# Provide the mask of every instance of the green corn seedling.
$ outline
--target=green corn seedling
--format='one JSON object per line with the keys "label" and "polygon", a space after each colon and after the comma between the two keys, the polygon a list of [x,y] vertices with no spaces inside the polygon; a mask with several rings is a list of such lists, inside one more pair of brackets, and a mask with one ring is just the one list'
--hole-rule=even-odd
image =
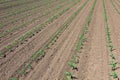
{"label": "green corn seedling", "polygon": [[4,57],[3,56],[3,52],[1,50],[0,52],[0,58]]}
{"label": "green corn seedling", "polygon": [[74,55],[72,61],[70,62],[77,63],[79,62],[77,57],[78,56]]}
{"label": "green corn seedling", "polygon": [[37,52],[36,51],[32,57],[34,61],[35,60],[36,62],[36,59],[39,53]]}
{"label": "green corn seedling", "polygon": [[11,31],[9,30],[5,30],[6,33],[9,33]]}
{"label": "green corn seedling", "polygon": [[76,63],[70,62],[67,63],[71,66],[69,67],[72,67],[72,69],[77,69],[77,66],[74,64]]}
{"label": "green corn seedling", "polygon": [[79,3],[81,0],[78,0]]}
{"label": "green corn seedling", "polygon": [[21,36],[19,42],[21,42],[25,40],[25,37],[23,36]]}
{"label": "green corn seedling", "polygon": [[18,73],[21,75],[25,74],[25,69],[21,69]]}
{"label": "green corn seedling", "polygon": [[17,78],[11,78],[8,80],[20,80]]}
{"label": "green corn seedling", "polygon": [[16,47],[17,46],[17,42],[15,41],[14,40],[12,44],[14,44],[12,45]]}
{"label": "green corn seedling", "polygon": [[111,52],[109,54],[112,58],[113,59],[115,60],[116,59],[115,55]]}
{"label": "green corn seedling", "polygon": [[29,69],[33,68],[32,67],[30,63],[28,64],[27,65],[28,70]]}
{"label": "green corn seedling", "polygon": [[110,65],[112,68],[112,70],[115,70],[117,67],[118,66],[118,62],[114,61],[111,61]]}
{"label": "green corn seedling", "polygon": [[7,50],[10,50],[11,48],[10,44],[9,46],[8,44],[6,47]]}
{"label": "green corn seedling", "polygon": [[66,74],[66,80],[72,80],[72,74],[69,72],[64,73]]}
{"label": "green corn seedling", "polygon": [[36,52],[35,53],[32,57],[34,60],[37,60],[37,56],[39,56],[40,54],[41,57],[44,56],[45,51],[44,50],[40,50]]}
{"label": "green corn seedling", "polygon": [[40,50],[39,53],[40,56],[44,56],[45,50]]}
{"label": "green corn seedling", "polygon": [[112,74],[112,75],[114,79],[117,78],[118,78],[118,76],[117,72],[114,71]]}
{"label": "green corn seedling", "polygon": [[114,48],[113,45],[109,45],[110,51],[113,51]]}
{"label": "green corn seedling", "polygon": [[3,37],[4,35],[5,34],[1,34],[0,32],[0,37]]}

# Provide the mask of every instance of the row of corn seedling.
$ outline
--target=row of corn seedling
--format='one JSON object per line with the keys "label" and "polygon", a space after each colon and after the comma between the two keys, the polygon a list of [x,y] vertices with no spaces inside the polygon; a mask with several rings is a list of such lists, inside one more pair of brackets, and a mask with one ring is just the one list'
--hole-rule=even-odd
{"label": "row of corn seedling", "polygon": [[[4,5],[7,4],[13,3],[13,1],[5,0],[0,0],[0,4],[3,4],[1,5],[5,4]],[[20,0],[20,2],[22,1],[23,3],[24,0]],[[28,1],[30,0],[25,0],[27,1]],[[18,1],[19,1],[19,0],[15,0]],[[16,3],[16,2],[15,1],[15,3]],[[5,5],[5,7],[6,7],[6,6]]]}
{"label": "row of corn seedling", "polygon": [[45,27],[46,27],[47,24],[54,21],[56,19],[67,11],[73,6],[76,4],[74,4],[62,10],[51,17],[49,18],[43,23],[35,27],[31,30],[22,35],[16,40],[14,41],[10,44],[9,44],[6,46],[1,50],[0,51],[0,57],[2,58],[6,56],[6,53],[12,51],[12,49],[13,49],[17,48],[20,44],[24,44],[22,43],[27,40],[29,38],[30,38],[36,34],[34,33],[37,33],[43,29]]}
{"label": "row of corn seedling", "polygon": [[[33,2],[32,5],[31,5],[32,7],[29,6],[28,7],[24,7],[23,10],[12,10],[8,12],[8,15],[6,15],[1,17],[2,20],[3,18],[7,18],[15,15],[20,14],[27,11],[35,9],[42,6],[41,6],[48,5],[50,1],[45,2],[43,4],[40,5],[38,4],[38,5],[35,5],[37,3],[35,2],[35,4]],[[24,6],[26,6],[25,4]],[[27,4],[28,4],[28,3]],[[32,6],[33,5],[33,6]]]}
{"label": "row of corn seedling", "polygon": [[[2,23],[1,21],[0,28],[2,28],[4,27],[8,24],[13,23],[17,21],[18,20],[22,19],[26,17],[32,16],[33,14],[40,13],[38,12],[31,14],[25,14],[21,17],[17,19],[13,20],[9,20],[9,21],[5,23],[4,22]],[[36,10],[38,11],[40,8],[40,10],[45,8],[43,5],[42,8],[40,4],[39,6],[32,8],[23,12],[18,11],[20,12],[16,11],[13,12],[15,13],[12,12],[8,15],[16,13],[16,15],[21,14],[19,13],[24,13],[29,11],[33,11],[33,13],[35,9]],[[52,1],[45,4],[45,5],[49,7],[51,2],[52,5],[54,3]],[[5,18],[8,18],[12,16],[12,15],[8,17]],[[48,6],[48,4],[49,4],[49,5]],[[7,31],[6,30],[6,32],[7,32]]]}
{"label": "row of corn seedling", "polygon": [[[97,0],[95,0],[93,4],[92,8],[89,15],[87,19],[87,21],[84,27],[82,34],[81,34],[78,42],[76,48],[77,52],[79,53],[84,45],[84,43],[86,40],[85,35],[87,32],[89,26],[92,19],[92,17],[96,3]],[[78,72],[77,63],[79,63],[79,61],[78,57],[79,57],[77,53],[76,52],[73,56],[71,61],[69,62],[68,63],[71,68],[73,69],[71,70],[77,70]],[[73,80],[74,77],[72,73],[67,71],[65,74],[66,74],[66,80]]]}
{"label": "row of corn seedling", "polygon": [[11,7],[17,5],[21,5],[19,4],[23,5],[26,1],[26,4],[29,0],[24,1],[22,0],[18,1],[20,0],[13,1],[5,0],[0,0],[1,8],[2,9],[6,8],[5,9],[8,7]]}
{"label": "row of corn seedling", "polygon": [[11,7],[10,8],[15,6],[18,5],[18,6],[27,4],[28,3],[32,3],[34,1],[30,0],[24,0],[26,1],[22,0],[17,0],[13,1],[5,0],[0,0],[1,8],[5,8],[6,10],[7,7]]}
{"label": "row of corn seedling", "polygon": [[114,0],[110,0],[113,7],[120,16],[120,12],[117,8],[114,2],[112,1]]}
{"label": "row of corn seedling", "polygon": [[[64,6],[64,4],[62,5],[60,5],[52,9],[52,5],[51,8],[51,10],[50,10],[45,13],[34,18],[28,21],[23,23],[18,26],[14,26],[14,27],[3,31],[2,35],[1,33],[2,36],[0,37],[4,37],[8,35],[9,34],[10,34],[15,31],[20,29],[21,28],[22,28],[32,23],[33,22],[34,22],[44,16],[50,15],[52,13],[58,10]],[[34,15],[32,14],[28,16]],[[38,13],[38,12],[37,11],[37,13]],[[10,21],[10,23],[11,23],[11,22]]]}
{"label": "row of corn seedling", "polygon": [[103,1],[104,15],[104,17],[106,29],[107,42],[109,50],[110,60],[110,65],[112,72],[113,73],[109,73],[111,74],[109,75],[113,77],[110,77],[110,80],[116,79],[117,78],[119,80],[119,79],[118,75],[116,71],[118,67],[118,62],[116,58],[114,52],[113,54],[114,47],[112,43],[111,34],[110,29],[108,23],[108,19],[105,5],[104,0]]}
{"label": "row of corn seedling", "polygon": [[[78,55],[76,54],[74,54],[70,62],[68,62],[68,64],[72,69],[73,70],[79,71],[78,70],[77,64],[79,63]],[[65,72],[66,78],[65,80],[71,80],[76,76],[74,75],[70,72],[67,71]]]}
{"label": "row of corn seedling", "polygon": [[81,6],[81,7],[68,18],[66,22],[65,20],[65,23],[60,27],[58,31],[57,31],[51,36],[49,40],[40,50],[36,51],[26,63],[21,66],[19,70],[15,71],[17,72],[17,76],[16,77],[12,76],[13,77],[9,79],[12,79],[18,77],[20,76],[18,75],[26,75],[24,74],[29,73],[25,71],[31,70],[32,66],[33,61],[34,62],[37,62],[42,59],[45,55],[48,48],[56,42],[59,37],[71,23],[76,17],[81,10],[83,9],[86,4],[87,4],[88,0]]}
{"label": "row of corn seedling", "polygon": [[[41,7],[40,8],[38,7],[38,8],[34,9],[34,13],[26,14],[21,17],[17,19],[10,21],[3,24],[1,24],[2,26],[0,27],[7,26],[8,24],[16,22],[16,21],[20,20],[38,13],[39,14],[39,12],[41,12],[41,11],[44,10],[44,7],[42,8],[42,10],[41,10]],[[51,12],[47,10],[47,12],[44,13],[42,13],[42,15],[41,16],[44,16]],[[63,6],[64,4],[63,5],[57,6],[60,7]],[[49,6],[51,9],[52,7]],[[48,7],[46,8],[47,9]],[[47,6],[48,6],[48,5]],[[55,8],[56,9],[56,8]],[[54,11],[54,10],[53,11]],[[39,16],[38,17],[39,17]]]}
{"label": "row of corn seedling", "polygon": [[[33,7],[35,6],[31,7],[24,8],[23,10],[11,10],[6,13],[7,14],[4,13],[1,18],[2,19],[4,20],[4,18],[8,18],[13,16],[16,15],[30,11],[34,10],[38,8],[41,8],[41,5],[36,5],[38,6]],[[0,28],[3,28],[6,24],[3,23],[3,21],[1,21],[0,26]],[[48,5],[49,2],[48,2],[44,5]],[[27,8],[28,8],[28,9],[27,10]],[[3,16],[4,15],[6,16]],[[11,20],[10,19],[10,21],[11,21]]]}

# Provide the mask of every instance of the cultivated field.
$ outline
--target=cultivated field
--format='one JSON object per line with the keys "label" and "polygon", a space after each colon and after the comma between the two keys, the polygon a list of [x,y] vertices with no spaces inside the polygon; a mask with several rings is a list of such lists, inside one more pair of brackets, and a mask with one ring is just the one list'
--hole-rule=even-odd
{"label": "cultivated field", "polygon": [[0,80],[120,80],[120,0],[0,0]]}

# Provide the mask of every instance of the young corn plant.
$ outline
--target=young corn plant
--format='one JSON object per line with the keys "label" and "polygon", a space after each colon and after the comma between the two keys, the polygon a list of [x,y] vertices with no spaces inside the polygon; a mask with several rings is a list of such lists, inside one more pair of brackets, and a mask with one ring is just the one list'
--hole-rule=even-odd
{"label": "young corn plant", "polygon": [[25,69],[24,68],[22,69],[18,72],[20,75],[24,75],[25,73]]}
{"label": "young corn plant", "polygon": [[76,55],[74,55],[71,61],[71,62],[75,63],[79,63],[78,56]]}
{"label": "young corn plant", "polygon": [[16,41],[12,41],[14,42],[12,43],[14,47],[17,47],[17,42]]}
{"label": "young corn plant", "polygon": [[40,50],[36,52],[35,53],[32,57],[33,60],[37,61],[37,58],[38,56],[43,57],[45,54],[45,52],[43,48],[42,50]]}
{"label": "young corn plant", "polygon": [[5,55],[1,50],[0,53],[0,58],[5,58],[6,57],[6,53]]}
{"label": "young corn plant", "polygon": [[21,42],[25,40],[25,36],[21,36],[19,40],[19,42]]}
{"label": "young corn plant", "polygon": [[2,51],[0,51],[0,58],[2,58],[4,56]]}
{"label": "young corn plant", "polygon": [[115,60],[116,59],[115,55],[111,52],[110,53],[111,58]]}
{"label": "young corn plant", "polygon": [[110,63],[110,65],[112,69],[112,71],[115,71],[116,70],[118,66],[118,62],[112,60]]}
{"label": "young corn plant", "polygon": [[30,69],[28,70],[32,69],[32,67],[30,63],[27,64],[27,69]]}
{"label": "young corn plant", "polygon": [[80,38],[80,40],[77,45],[77,51],[80,51],[84,44],[85,37],[83,33]]}
{"label": "young corn plant", "polygon": [[0,33],[0,38],[4,36],[4,34]]}
{"label": "young corn plant", "polygon": [[79,3],[81,0],[78,0]]}
{"label": "young corn plant", "polygon": [[25,70],[25,74],[29,73],[31,69],[32,70],[33,69],[32,65],[29,63],[28,62],[24,68]]}
{"label": "young corn plant", "polygon": [[111,53],[114,49],[114,46],[113,45],[109,45],[109,46]]}
{"label": "young corn plant", "polygon": [[11,48],[10,44],[9,46],[8,44],[5,48],[9,51]]}
{"label": "young corn plant", "polygon": [[66,80],[73,80],[72,77],[74,76],[69,72],[64,73],[66,74]]}
{"label": "young corn plant", "polygon": [[71,62],[68,62],[69,66],[72,67],[73,71],[74,69],[78,71],[78,69],[75,63]]}
{"label": "young corn plant", "polygon": [[8,80],[20,80],[17,78],[11,78]]}
{"label": "young corn plant", "polygon": [[117,72],[113,71],[115,72],[112,72],[111,76],[115,79],[118,78],[119,80]]}

